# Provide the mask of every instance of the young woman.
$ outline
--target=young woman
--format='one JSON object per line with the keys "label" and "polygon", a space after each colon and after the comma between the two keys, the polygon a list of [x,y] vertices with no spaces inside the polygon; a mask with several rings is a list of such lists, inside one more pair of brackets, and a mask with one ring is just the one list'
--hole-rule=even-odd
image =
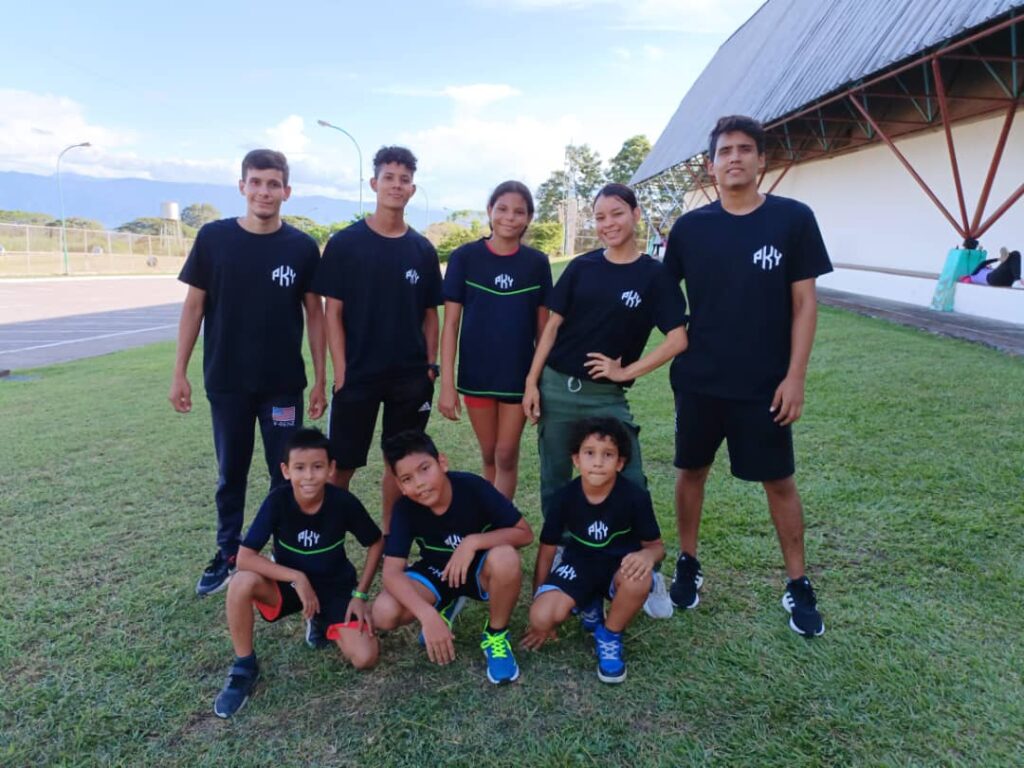
{"label": "young woman", "polygon": [[[631,443],[630,459],[622,474],[644,489],[646,485],[637,433],[625,393],[633,381],[662,365],[687,348],[687,337],[684,325],[686,305],[678,284],[671,283],[660,263],[636,248],[636,229],[641,215],[634,192],[623,184],[609,184],[600,190],[593,203],[597,235],[606,247],[582,255],[570,262],[554,287],[547,303],[551,315],[539,340],[526,381],[523,407],[525,415],[538,425],[538,444],[540,457],[542,512],[547,516],[554,494],[572,478],[572,460],[567,447],[572,424],[585,416],[612,416],[626,424]],[[655,324],[666,336],[650,353],[642,354],[651,331]]]}
{"label": "young woman", "polygon": [[[481,452],[484,476],[510,500],[516,491],[520,440],[525,421],[522,405],[525,378],[533,357],[535,344],[549,316],[545,304],[552,282],[548,256],[519,242],[535,213],[531,191],[517,180],[500,183],[490,196],[487,208],[492,236],[460,247],[451,254],[443,284],[444,316],[441,343],[441,387],[438,408],[445,417],[458,421],[461,410],[458,392],[462,394]],[[456,352],[460,345],[458,382],[455,377]]]}

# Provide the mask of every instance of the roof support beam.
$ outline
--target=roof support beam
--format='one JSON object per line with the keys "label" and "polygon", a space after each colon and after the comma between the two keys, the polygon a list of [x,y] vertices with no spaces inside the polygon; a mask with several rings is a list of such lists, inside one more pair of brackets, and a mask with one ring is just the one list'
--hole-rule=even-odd
{"label": "roof support beam", "polygon": [[1021,184],[999,208],[987,219],[980,226],[973,236],[980,238],[1012,205],[1014,205],[1024,194],[1024,184]]}
{"label": "roof support beam", "polygon": [[871,125],[873,129],[878,135],[889,147],[904,167],[962,238],[966,238],[966,232],[950,213],[934,193],[892,141],[879,127],[867,111],[856,98],[856,94],[850,94],[849,98],[856,108]]}
{"label": "roof support beam", "polygon": [[783,169],[779,175],[773,182],[768,190],[766,194],[771,194],[782,180],[784,177],[793,166],[795,162],[791,160]]}
{"label": "roof support beam", "polygon": [[951,129],[951,124],[945,90],[945,86],[942,76],[940,61],[936,58],[931,61],[935,81],[935,85],[948,149],[958,202],[960,210],[964,236],[968,236],[969,226],[962,184]]}
{"label": "roof support beam", "polygon": [[970,229],[977,233],[991,190],[994,180],[1018,106],[1016,102],[1010,106],[1004,119],[1003,125],[977,205]]}

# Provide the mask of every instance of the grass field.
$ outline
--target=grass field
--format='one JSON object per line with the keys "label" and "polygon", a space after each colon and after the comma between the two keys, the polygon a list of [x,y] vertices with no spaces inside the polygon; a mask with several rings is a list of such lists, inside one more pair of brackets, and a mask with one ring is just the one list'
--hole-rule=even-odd
{"label": "grass field", "polygon": [[[498,690],[487,683],[477,642],[485,611],[474,604],[456,622],[458,660],[450,668],[432,668],[418,648],[411,627],[385,637],[380,669],[357,675],[332,653],[307,650],[298,619],[256,629],[264,677],[251,703],[231,722],[218,721],[210,710],[231,658],[221,594],[199,601],[193,584],[213,549],[215,471],[207,406],[200,392],[194,414],[177,416],[166,402],[173,350],[166,344],[36,371],[31,381],[0,381],[0,519],[5,541],[0,568],[5,597],[0,604],[0,765],[262,766],[915,765],[1019,765],[1024,763],[1024,681],[1022,675],[1024,364],[988,350],[824,308],[808,384],[808,408],[796,431],[799,481],[807,510],[808,563],[829,632],[812,642],[791,633],[779,603],[783,579],[780,555],[759,488],[733,480],[720,460],[710,480],[700,554],[707,580],[700,609],[659,623],[642,617],[627,633],[629,679],[619,687],[599,683],[586,641],[575,625],[539,654],[520,654],[521,682]],[[671,553],[674,549],[671,398],[664,370],[639,383],[632,392],[656,506]],[[431,429],[456,468],[476,469],[476,446],[468,423],[448,424],[435,416]],[[518,502],[536,529],[539,519],[534,435],[526,433]],[[353,490],[375,509],[380,464],[358,474]],[[248,520],[266,488],[258,461],[251,485]],[[513,618],[514,633],[525,625],[522,603]]]}

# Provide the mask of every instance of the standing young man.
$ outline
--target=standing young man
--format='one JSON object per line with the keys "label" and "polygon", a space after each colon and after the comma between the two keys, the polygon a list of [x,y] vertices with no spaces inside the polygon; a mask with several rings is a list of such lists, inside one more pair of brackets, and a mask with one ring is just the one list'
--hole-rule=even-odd
{"label": "standing young man", "polygon": [[758,177],[765,164],[765,133],[762,125],[748,116],[721,117],[709,137],[709,169],[717,182],[720,200],[681,216],[671,231],[664,264],[676,280],[685,279],[691,314],[688,350],[674,360],[670,375],[676,403],[676,509],[681,552],[670,594],[677,607],[695,608],[703,578],[696,552],[706,479],[721,441],[727,441],[732,474],[740,479],[762,483],[780,543],[788,577],[782,605],[791,614],[789,626],[802,636],[817,636],[825,632],[813,589],[805,574],[802,506],[796,485],[791,426],[802,414],[806,372],[816,326],[815,278],[833,269],[812,212],[804,203],[758,192]]}
{"label": "standing young man", "polygon": [[234,572],[243,522],[247,481],[254,445],[254,424],[259,422],[272,489],[287,484],[279,467],[288,438],[302,423],[303,392],[307,383],[301,350],[304,309],[315,379],[309,398],[309,417],[319,419],[325,408],[325,335],[322,299],[310,289],[319,259],[319,250],[312,238],[281,220],[280,207],[290,194],[288,162],[282,153],[262,148],[245,155],[239,189],[247,204],[245,217],[225,219],[204,225],[178,278],[189,285],[179,324],[177,353],[169,399],[179,413],[191,411],[191,387],[187,377],[188,364],[204,319],[204,383],[211,410],[219,476],[215,500],[218,514],[217,551],[197,583],[196,591],[201,597],[221,590]]}
{"label": "standing young man", "polygon": [[[329,348],[334,372],[329,434],[332,458],[336,461],[335,483],[346,490],[356,469],[365,466],[378,414],[383,403],[383,441],[404,430],[424,430],[430,415],[434,381],[437,375],[438,321],[437,306],[442,303],[440,265],[431,242],[405,224],[404,209],[415,192],[416,157],[404,147],[381,147],[374,157],[374,176],[369,183],[377,196],[374,214],[336,233],[328,243],[313,288],[326,297],[326,322]],[[382,528],[387,535],[392,506],[401,494],[391,472],[385,467],[382,480]]]}

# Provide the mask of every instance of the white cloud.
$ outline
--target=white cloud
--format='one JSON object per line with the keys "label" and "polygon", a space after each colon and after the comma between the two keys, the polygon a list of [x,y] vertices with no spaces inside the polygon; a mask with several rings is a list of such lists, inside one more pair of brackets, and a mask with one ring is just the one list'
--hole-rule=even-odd
{"label": "white cloud", "polygon": [[448,86],[443,89],[442,93],[452,99],[458,104],[465,107],[480,108],[501,100],[520,95],[520,90],[505,84],[488,84],[482,83],[460,86]]}
{"label": "white cloud", "polygon": [[652,45],[643,45],[644,56],[650,61],[661,61],[665,56],[665,51],[660,47]]}
{"label": "white cloud", "polygon": [[303,158],[311,139],[306,135],[304,120],[300,115],[290,115],[276,125],[266,129],[265,133],[270,143],[270,147],[285,154],[290,160]]}

